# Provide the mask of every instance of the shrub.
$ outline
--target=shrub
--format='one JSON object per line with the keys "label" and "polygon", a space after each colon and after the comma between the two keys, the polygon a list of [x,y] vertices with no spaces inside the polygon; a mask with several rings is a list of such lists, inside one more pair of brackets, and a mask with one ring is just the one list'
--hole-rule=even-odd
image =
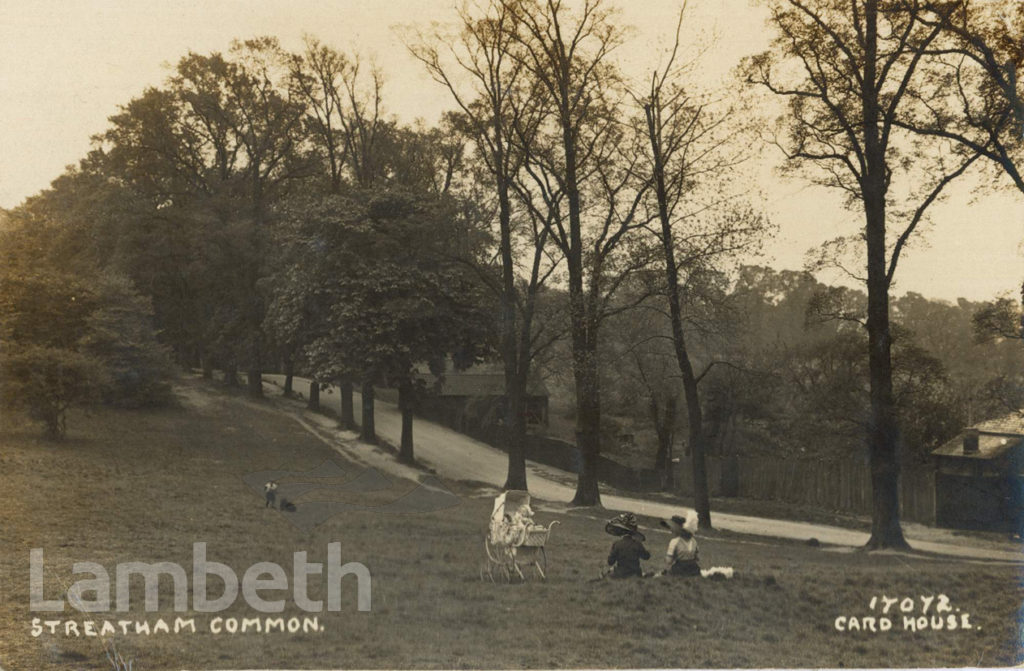
{"label": "shrub", "polygon": [[114,275],[98,277],[89,282],[59,273],[8,270],[0,276],[0,403],[7,408],[25,409],[30,417],[43,423],[47,436],[60,439],[66,433],[66,412],[72,405],[100,401],[134,407],[162,402],[169,397],[170,362],[165,348],[157,342],[152,325],[152,311],[148,300],[140,296],[128,280]]}
{"label": "shrub", "polygon": [[66,434],[66,411],[74,404],[87,402],[95,398],[107,379],[102,362],[90,356],[66,349],[34,345],[5,347],[0,362],[3,382],[0,386],[0,401],[5,407],[25,409],[30,417],[43,423],[48,437],[59,440]]}

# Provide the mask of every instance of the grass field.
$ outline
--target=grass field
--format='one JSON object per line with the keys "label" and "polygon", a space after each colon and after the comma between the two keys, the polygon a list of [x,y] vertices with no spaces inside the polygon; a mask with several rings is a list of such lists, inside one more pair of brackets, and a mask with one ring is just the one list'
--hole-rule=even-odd
{"label": "grass field", "polygon": [[[360,470],[279,410],[275,401],[253,402],[197,380],[181,381],[190,401],[174,408],[131,412],[103,409],[69,418],[69,439],[57,445],[37,439],[37,429],[8,416],[0,429],[0,459],[4,492],[0,518],[0,667],[7,670],[111,668],[104,655],[104,639],[134,661],[133,670],[240,668],[398,668],[886,666],[986,666],[1022,663],[1020,608],[1024,598],[1019,567],[891,554],[868,554],[717,533],[699,537],[703,564],[734,566],[738,576],[731,581],[649,579],[615,582],[594,580],[613,539],[602,532],[605,512],[538,503],[538,521],[560,520],[549,541],[549,581],[507,585],[481,582],[482,543],[493,495],[467,483],[445,482],[461,499],[457,508],[408,515],[367,510],[335,516],[308,534],[294,527],[283,513],[264,508],[261,498],[243,482],[244,475],[268,469],[307,470],[330,458],[350,474]],[[325,561],[327,543],[340,542],[343,561],[363,562],[372,574],[372,610],[358,613],[354,578],[342,580],[342,611],[318,613],[322,632],[212,634],[208,627],[213,617],[257,617],[241,597],[223,614],[174,613],[170,580],[161,580],[160,611],[145,613],[142,582],[133,582],[129,612],[42,614],[42,619],[133,621],[195,617],[196,633],[120,634],[105,638],[68,635],[64,627],[32,637],[29,585],[29,549],[45,550],[45,597],[56,598],[71,581],[74,562],[98,562],[112,573],[117,562],[174,562],[190,568],[193,542],[206,542],[208,559],[230,565],[239,576],[255,562],[276,562],[290,572],[293,552],[308,550],[310,561]],[[946,595],[959,618],[968,613],[971,629],[908,632],[897,614],[891,632],[836,631],[836,617],[871,615],[871,597],[915,597],[914,616],[921,615],[921,596]],[[389,490],[346,494],[366,506],[383,505],[414,489],[414,483],[395,479]],[[668,542],[667,533],[649,529],[647,546],[657,558]],[[303,616],[287,590],[284,617]],[[310,598],[323,597],[323,584],[312,578]]]}

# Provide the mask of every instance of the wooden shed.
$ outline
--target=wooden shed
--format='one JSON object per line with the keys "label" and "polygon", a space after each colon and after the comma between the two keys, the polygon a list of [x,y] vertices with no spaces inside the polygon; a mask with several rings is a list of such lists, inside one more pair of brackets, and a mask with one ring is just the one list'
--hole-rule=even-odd
{"label": "wooden shed", "polygon": [[956,438],[933,451],[936,462],[935,493],[936,524],[940,527],[1008,531],[1017,531],[1021,528],[1024,500],[1024,419],[1016,416],[984,423],[967,429]]}

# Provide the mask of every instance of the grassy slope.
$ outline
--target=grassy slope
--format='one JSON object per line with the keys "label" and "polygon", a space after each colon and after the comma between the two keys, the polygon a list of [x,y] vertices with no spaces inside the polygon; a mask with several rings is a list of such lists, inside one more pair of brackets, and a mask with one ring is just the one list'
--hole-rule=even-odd
{"label": "grassy slope", "polygon": [[[29,636],[28,548],[46,549],[47,596],[53,596],[55,575],[69,579],[74,561],[96,561],[111,569],[117,561],[174,561],[189,567],[193,541],[207,541],[209,558],[232,566],[239,575],[256,561],[274,561],[288,569],[293,551],[309,550],[311,561],[323,561],[327,542],[341,541],[343,560],[365,562],[373,576],[373,612],[356,613],[354,589],[346,578],[343,611],[322,616],[323,633],[210,635],[203,626],[211,618],[197,615],[198,634],[117,637],[119,649],[136,659],[135,669],[472,667],[917,666],[1003,665],[1023,662],[1018,615],[1022,597],[1019,568],[825,550],[725,535],[701,538],[704,564],[733,565],[740,575],[733,581],[593,581],[612,539],[604,534],[599,512],[562,514],[549,544],[550,581],[513,585],[480,583],[478,576],[490,499],[472,497],[471,487],[450,483],[463,503],[445,512],[410,515],[357,512],[335,517],[307,536],[267,509],[240,477],[263,469],[305,470],[330,457],[344,467],[344,460],[294,422],[262,406],[211,389],[213,402],[201,411],[191,407],[139,412],[103,411],[71,417],[71,438],[57,447],[35,439],[35,429],[9,421],[0,430],[4,499],[0,517],[0,666],[5,669],[107,668],[98,639]],[[837,614],[866,615],[872,595],[947,594],[981,629],[951,632],[837,633],[831,626]],[[131,619],[173,618],[170,599],[162,600],[161,614],[143,614],[141,589],[133,594]],[[384,503],[411,489],[408,482],[396,482],[393,490],[358,499],[363,503]],[[650,532],[647,544],[657,557],[668,541],[667,533]],[[240,598],[231,613],[239,617],[254,615]],[[68,609],[66,618],[97,619]],[[542,509],[538,520],[549,521],[556,513]],[[288,614],[302,615],[288,597]]]}

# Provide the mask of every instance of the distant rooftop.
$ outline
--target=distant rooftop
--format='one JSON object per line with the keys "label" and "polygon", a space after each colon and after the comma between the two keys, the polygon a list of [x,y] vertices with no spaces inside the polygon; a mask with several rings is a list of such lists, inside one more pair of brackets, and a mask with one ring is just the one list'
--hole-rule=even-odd
{"label": "distant rooftop", "polygon": [[933,455],[963,457],[981,459],[994,459],[1004,454],[1009,450],[1024,445],[1024,418],[1019,414],[1016,413],[979,423],[972,427],[979,431],[978,446],[978,452],[964,454],[963,445],[965,432],[961,432],[956,438],[946,443],[932,452]]}
{"label": "distant rooftop", "polygon": [[983,432],[1016,434],[1024,436],[1024,415],[1018,413],[1014,413],[1009,415],[977,424],[975,428]]}
{"label": "distant rooftop", "polygon": [[1004,454],[1012,448],[1024,445],[1024,435],[1013,436],[1004,434],[991,434],[983,432],[979,435],[978,453],[963,454],[963,433],[932,452],[933,455],[944,456],[950,456],[981,459],[994,459]]}

